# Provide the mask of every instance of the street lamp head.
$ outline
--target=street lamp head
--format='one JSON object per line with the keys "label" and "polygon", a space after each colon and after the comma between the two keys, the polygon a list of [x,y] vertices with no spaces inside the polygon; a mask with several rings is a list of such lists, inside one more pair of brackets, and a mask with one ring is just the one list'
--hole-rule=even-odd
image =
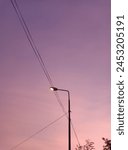
{"label": "street lamp head", "polygon": [[50,90],[55,91],[59,90],[55,87],[50,87]]}

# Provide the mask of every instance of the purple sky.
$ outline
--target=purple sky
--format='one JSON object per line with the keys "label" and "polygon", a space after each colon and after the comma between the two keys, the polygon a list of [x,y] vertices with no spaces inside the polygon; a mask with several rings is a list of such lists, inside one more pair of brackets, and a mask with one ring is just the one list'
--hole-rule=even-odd
{"label": "purple sky", "polygon": [[[110,21],[111,13],[110,0],[69,0],[71,1],[63,0],[17,0],[26,22],[31,32],[35,42],[50,74],[54,84],[59,88],[68,89],[71,94],[71,98],[72,120],[79,138],[81,144],[84,144],[86,139],[90,139],[95,142],[96,150],[102,149],[103,142],[101,138],[103,137],[110,138],[110,63]],[[55,95],[49,89],[49,84],[31,48],[14,10],[9,0],[0,0],[0,83],[0,148],[3,150],[9,150],[14,146],[40,129],[56,119],[63,114],[62,110],[56,99]],[[63,150],[67,149],[67,119],[64,117],[41,133],[37,135],[27,142],[17,148],[17,150],[34,150],[36,149],[55,150],[59,149]],[[66,110],[67,110],[67,95],[63,92],[59,92],[59,95]],[[72,150],[74,150],[77,143],[76,138],[72,132]]]}

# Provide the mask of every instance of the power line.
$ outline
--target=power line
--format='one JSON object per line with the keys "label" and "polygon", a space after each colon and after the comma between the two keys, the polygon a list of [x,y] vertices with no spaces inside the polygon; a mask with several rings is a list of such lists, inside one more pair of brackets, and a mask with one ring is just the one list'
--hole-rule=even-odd
{"label": "power line", "polygon": [[51,87],[52,85],[53,87],[53,83],[49,74],[48,70],[47,70],[44,62],[37,48],[37,46],[36,46],[31,34],[31,33],[24,19],[17,3],[16,0],[11,0],[11,2],[15,11],[22,26],[28,40],[36,57],[37,58],[40,65],[48,81]]}
{"label": "power line", "polygon": [[[11,2],[17,15],[22,26],[28,40],[33,50],[35,55],[38,60],[45,75],[50,85],[50,86],[54,86],[48,71],[42,58],[37,48],[33,39],[31,35],[31,33],[27,26],[27,25],[24,19],[17,3],[16,0],[11,0]],[[66,112],[63,105],[57,92],[55,92],[55,95],[59,104],[61,107],[64,113]],[[75,130],[73,126],[72,125],[75,136],[77,135]],[[78,135],[76,138],[79,145]],[[68,116],[67,117],[68,119]]]}
{"label": "power line", "polygon": [[[21,25],[23,29],[30,44],[30,46],[31,46],[34,53],[34,54],[39,62],[40,65],[50,85],[50,86],[54,86],[53,82],[49,73],[43,60],[42,57],[39,52],[35,43],[33,39],[30,31],[24,19],[17,3],[16,0],[10,0],[13,7],[17,15]],[[58,102],[61,107],[63,112],[66,113],[65,109],[63,105],[57,92],[54,92],[55,95]],[[80,143],[74,127],[72,121],[71,122],[72,128],[75,135],[77,141],[80,146]],[[67,114],[66,117],[68,118]]]}
{"label": "power line", "polygon": [[11,148],[10,150],[14,150],[15,149],[21,145],[28,141],[32,138],[46,129],[50,126],[52,125],[64,117],[64,116],[68,113],[64,114],[58,118],[47,125],[36,132],[34,133],[30,136],[19,143]]}
{"label": "power line", "polygon": [[[54,86],[54,85],[51,78],[49,73],[42,58],[42,57],[39,52],[32,37],[31,33],[24,19],[17,3],[16,0],[11,0],[12,5],[17,15],[23,29],[30,44],[30,46],[31,46],[34,53],[44,73],[50,85],[50,86]],[[55,92],[55,95],[60,106],[61,106],[62,110],[64,110],[64,107],[57,92]],[[64,113],[67,111],[63,111]]]}

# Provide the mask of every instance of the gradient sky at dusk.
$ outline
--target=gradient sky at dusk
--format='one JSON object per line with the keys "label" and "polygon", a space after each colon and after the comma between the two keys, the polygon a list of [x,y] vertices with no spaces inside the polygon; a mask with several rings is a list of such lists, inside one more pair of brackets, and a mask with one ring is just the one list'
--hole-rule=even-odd
{"label": "gradient sky at dusk", "polygon": [[[84,144],[86,139],[90,139],[95,142],[96,150],[102,150],[103,142],[101,138],[103,137],[110,138],[110,54],[110,21],[111,13],[110,0],[28,0],[17,0],[25,20],[31,32],[35,42],[50,74],[54,84],[59,88],[68,89],[71,94],[71,98],[72,120],[81,144]],[[63,114],[63,112],[55,97],[54,93],[49,90],[49,84],[33,52],[12,6],[9,0],[0,0],[0,150],[9,150],[14,146],[40,129],[56,119]],[[67,150],[67,120],[65,117],[60,120],[27,142],[17,148],[17,150]],[[67,95],[63,92],[59,92],[59,95],[66,110],[67,110]],[[77,143],[75,136],[72,131],[72,150],[74,150]]]}

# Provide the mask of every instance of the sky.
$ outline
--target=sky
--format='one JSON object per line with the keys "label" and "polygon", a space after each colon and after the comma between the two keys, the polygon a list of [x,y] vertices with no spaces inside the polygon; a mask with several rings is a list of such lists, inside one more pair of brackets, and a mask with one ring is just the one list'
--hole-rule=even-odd
{"label": "sky", "polygon": [[[111,128],[110,89],[110,69],[111,65],[110,58],[110,40],[111,29],[110,31],[111,4],[110,0],[58,0],[17,0],[18,4],[23,16],[41,55],[52,80],[56,87],[69,90],[71,98],[71,118],[81,145],[85,145],[85,140],[89,139],[95,143],[96,150],[102,150],[103,142],[102,137],[111,138]],[[28,41],[16,14],[9,0],[0,0],[0,149],[5,150],[9,150],[16,145],[64,114],[53,92],[49,90],[50,85],[39,64]],[[15,149],[20,150],[43,150],[55,150],[59,149],[64,150],[68,148],[68,121],[66,117],[64,117]],[[59,91],[58,94],[65,109],[67,112],[67,93]],[[74,150],[78,143],[72,130],[72,150]]]}

